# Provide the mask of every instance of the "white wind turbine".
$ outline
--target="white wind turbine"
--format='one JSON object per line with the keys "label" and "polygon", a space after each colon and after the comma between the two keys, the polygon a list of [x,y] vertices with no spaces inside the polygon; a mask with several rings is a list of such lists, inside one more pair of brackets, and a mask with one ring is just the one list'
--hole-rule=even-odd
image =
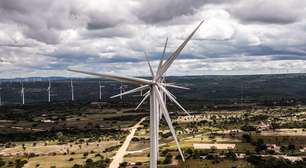
{"label": "white wind turbine", "polygon": [[103,73],[99,73],[89,72],[77,70],[68,69],[69,71],[91,75],[97,76],[114,80],[142,86],[136,88],[122,93],[112,97],[117,97],[141,91],[142,90],[149,89],[142,101],[139,103],[142,104],[150,96],[150,168],[156,168],[157,166],[158,155],[159,145],[158,139],[159,133],[159,129],[160,109],[162,115],[165,119],[169,127],[183,161],[184,161],[184,157],[182,152],[180,146],[179,142],[176,136],[175,130],[173,127],[172,122],[170,117],[166,106],[162,94],[163,93],[172,101],[180,107],[184,112],[188,114],[188,113],[176,100],[173,94],[168,91],[166,87],[178,88],[183,89],[188,89],[183,87],[177,86],[173,84],[167,83],[163,83],[162,80],[163,76],[186,45],[201,25],[202,25],[203,21],[202,21],[187,38],[171,55],[167,60],[163,61],[162,57],[156,73],[155,74],[149,61],[148,63],[152,77],[151,80],[133,77],[125,76]]}
{"label": "white wind turbine", "polygon": [[48,95],[48,101],[50,104],[51,100],[51,80],[50,79],[48,80],[49,84],[47,89]]}
{"label": "white wind turbine", "polygon": [[22,103],[24,106],[25,102],[25,89],[24,88],[23,81],[21,81],[21,93]]}
{"label": "white wind turbine", "polygon": [[74,101],[74,88],[73,81],[72,78],[70,82],[71,90],[71,100]]}
{"label": "white wind turbine", "polygon": [[122,101],[122,95],[121,94],[122,94],[124,90],[123,83],[121,81],[119,89],[120,90],[120,98]]}
{"label": "white wind turbine", "polygon": [[101,81],[99,81],[99,100],[102,101],[102,88],[105,88],[103,87],[105,86],[101,85]]}

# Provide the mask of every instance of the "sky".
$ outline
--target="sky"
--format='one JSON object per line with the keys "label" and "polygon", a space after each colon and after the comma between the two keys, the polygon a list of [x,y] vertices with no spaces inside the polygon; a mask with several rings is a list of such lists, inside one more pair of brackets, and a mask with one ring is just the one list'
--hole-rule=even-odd
{"label": "sky", "polygon": [[134,76],[147,76],[150,72],[144,57],[145,51],[151,60],[154,68],[157,67],[166,38],[168,38],[167,57],[173,52],[200,22],[205,21],[193,38],[184,49],[166,75],[227,75],[306,72],[306,0],[300,0],[171,0],[61,0],[0,0],[0,78],[62,76],[82,76],[82,75],[66,71],[67,68],[97,72],[115,73]]}

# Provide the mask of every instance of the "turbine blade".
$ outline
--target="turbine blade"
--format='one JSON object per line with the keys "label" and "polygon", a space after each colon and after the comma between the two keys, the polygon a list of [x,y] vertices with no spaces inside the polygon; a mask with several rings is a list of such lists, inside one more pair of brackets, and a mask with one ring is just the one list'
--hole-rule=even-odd
{"label": "turbine blade", "polygon": [[[138,109],[144,102],[149,96],[151,94],[146,94],[144,97],[135,109],[135,110],[139,110]],[[151,91],[146,92],[149,93]]]}
{"label": "turbine blade", "polygon": [[181,89],[188,90],[191,89],[186,87],[180,86],[179,86],[167,83],[162,83],[163,86],[168,87],[176,88]]}
{"label": "turbine blade", "polygon": [[78,70],[68,69],[68,71],[80,73],[85,74],[97,76],[105,78],[114,80],[118,81],[122,81],[127,83],[136,84],[151,84],[152,82],[152,81],[144,79],[133,77],[124,76],[111,74],[102,73],[98,73],[82,71]]}
{"label": "turbine blade", "polygon": [[[174,97],[174,94],[173,94],[169,91],[167,92],[175,99],[177,99],[175,95]],[[171,100],[171,99],[170,98],[170,100]]]}
{"label": "turbine blade", "polygon": [[159,71],[163,63],[164,57],[165,57],[166,49],[168,41],[168,37],[167,36],[166,40],[163,51],[160,61],[158,67],[158,71]]}
{"label": "turbine blade", "polygon": [[119,94],[112,96],[111,97],[111,98],[120,97],[118,96],[122,97],[121,96],[133,93],[143,90],[149,87],[149,85],[144,85],[133,89]]}
{"label": "turbine blade", "polygon": [[177,138],[175,131],[173,127],[172,122],[167,109],[160,92],[159,91],[158,87],[155,84],[153,87],[155,95],[156,96],[162,110],[163,114],[164,117],[169,127],[174,139],[176,143],[176,145],[178,149],[183,161],[185,161],[183,154],[181,150],[180,145]]}
{"label": "turbine blade", "polygon": [[155,80],[158,80],[168,69],[183,49],[190,40],[195,33],[197,31],[204,21],[201,21],[200,23],[194,30],[181,45],[177,48],[175,52],[172,53],[172,54],[162,66],[160,70],[157,73]]}
{"label": "turbine blade", "polygon": [[150,90],[148,91],[144,94],[142,95],[144,96],[148,95],[150,92]]}
{"label": "turbine blade", "polygon": [[145,51],[144,55],[145,53],[145,57],[149,67],[152,77],[154,78],[154,72],[152,67],[150,63],[150,61]]}
{"label": "turbine blade", "polygon": [[187,112],[188,111],[184,109],[176,100],[172,95],[167,89],[160,85],[158,85],[159,87],[169,98],[171,100],[178,106],[188,115],[191,115]]}

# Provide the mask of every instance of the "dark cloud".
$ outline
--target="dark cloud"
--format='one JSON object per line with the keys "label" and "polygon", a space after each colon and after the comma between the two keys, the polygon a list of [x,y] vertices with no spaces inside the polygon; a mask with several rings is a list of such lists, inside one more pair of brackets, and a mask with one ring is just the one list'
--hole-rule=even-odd
{"label": "dark cloud", "polygon": [[59,32],[55,30],[49,29],[38,29],[40,30],[32,31],[26,31],[25,34],[27,37],[43,42],[44,42],[48,44],[55,44],[59,43],[60,39],[59,36]]}
{"label": "dark cloud", "polygon": [[74,26],[77,21],[76,12],[76,7],[69,1],[64,1],[66,2],[56,0],[52,1],[44,0],[35,0],[31,1],[23,0],[0,0],[0,22],[12,24],[11,23],[18,25],[25,36],[48,44],[54,44],[59,43],[59,37],[60,31]]}
{"label": "dark cloud", "polygon": [[34,47],[37,45],[27,44],[0,44],[0,47],[6,47],[17,48],[30,47]]}
{"label": "dark cloud", "polygon": [[81,32],[81,36],[88,38],[106,38],[123,37],[132,37],[134,34],[135,33],[131,27],[124,25],[120,26],[107,28],[105,27],[106,28],[99,27],[99,29],[93,29],[89,31],[86,31],[82,33]]}
{"label": "dark cloud", "polygon": [[306,54],[302,55],[275,55],[271,56],[271,59],[274,60],[306,60]]}
{"label": "dark cloud", "polygon": [[136,11],[135,11],[138,17],[142,20],[146,22],[151,23],[161,22],[173,19],[175,17],[182,15],[192,14],[195,10],[197,8],[201,7],[202,4],[203,6],[204,1],[198,0],[148,0],[140,6],[140,8]]}
{"label": "dark cloud", "polygon": [[233,0],[226,0],[228,1],[220,0],[148,0],[143,2],[135,11],[135,14],[142,20],[145,22],[150,23],[158,23],[168,21],[176,17],[183,15],[191,15],[193,14],[200,8],[204,5],[207,4],[230,3]]}
{"label": "dark cloud", "polygon": [[107,57],[107,58],[99,56],[97,53],[93,53],[84,51],[63,51],[59,50],[49,54],[47,55],[56,58],[56,64],[50,65],[49,69],[64,69],[69,66],[80,64],[80,63],[84,64],[88,64],[95,63],[93,64],[102,63],[132,63],[139,62],[143,61],[143,60],[137,57],[115,55],[111,57]]}
{"label": "dark cloud", "polygon": [[103,29],[115,27],[115,26],[124,21],[124,19],[118,18],[113,15],[109,13],[104,12],[94,11],[89,14],[89,20],[87,24],[87,29],[92,30]]}
{"label": "dark cloud", "polygon": [[277,49],[267,46],[261,45],[257,45],[259,46],[253,46],[245,48],[238,48],[237,46],[237,50],[236,53],[245,53],[246,55],[255,56],[261,56],[272,55],[276,55],[275,58],[277,58],[277,55],[280,55],[280,57],[283,55],[295,55],[300,57],[301,56],[305,55],[305,54],[298,52],[296,52],[280,48],[277,48]]}

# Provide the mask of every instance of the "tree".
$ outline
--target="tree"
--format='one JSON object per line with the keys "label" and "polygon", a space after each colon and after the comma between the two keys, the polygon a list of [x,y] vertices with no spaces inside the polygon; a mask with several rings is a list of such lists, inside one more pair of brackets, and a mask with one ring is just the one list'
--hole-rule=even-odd
{"label": "tree", "polygon": [[21,168],[29,161],[26,160],[16,159],[15,162],[15,167],[17,168]]}
{"label": "tree", "polygon": [[25,144],[22,144],[22,148],[25,152],[26,149]]}
{"label": "tree", "polygon": [[163,160],[163,164],[170,164],[172,160],[172,154],[170,153],[169,152],[166,156],[164,162]]}
{"label": "tree", "polygon": [[245,142],[250,143],[251,143],[252,139],[251,135],[249,134],[243,134],[242,137]]}
{"label": "tree", "polygon": [[0,160],[0,167],[4,166],[6,163],[4,160],[3,161],[1,157]]}
{"label": "tree", "polygon": [[231,150],[226,153],[226,158],[232,160],[237,160],[237,157],[235,153]]}
{"label": "tree", "polygon": [[255,148],[256,152],[259,152],[267,149],[267,147],[263,140],[264,139],[259,138],[256,142],[256,150]]}
{"label": "tree", "polygon": [[293,144],[289,144],[288,146],[288,150],[291,150],[292,151],[296,149],[295,145]]}
{"label": "tree", "polygon": [[128,164],[127,162],[122,162],[121,164],[120,162],[119,168],[126,168]]}

